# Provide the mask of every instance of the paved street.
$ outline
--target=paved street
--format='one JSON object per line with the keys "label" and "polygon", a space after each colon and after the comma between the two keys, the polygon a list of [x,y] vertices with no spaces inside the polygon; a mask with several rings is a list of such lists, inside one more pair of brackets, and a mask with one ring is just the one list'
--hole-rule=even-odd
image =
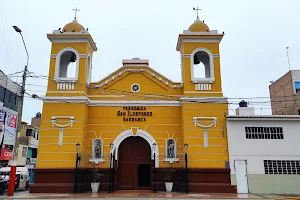
{"label": "paved street", "polygon": [[[29,193],[28,190],[17,190],[19,191],[15,191],[14,196],[20,195],[24,195]],[[0,199],[4,199],[7,198],[7,191],[2,195],[0,195]]]}
{"label": "paved street", "polygon": [[247,194],[199,194],[193,193],[189,194],[181,193],[169,193],[161,192],[153,193],[149,191],[117,191],[113,193],[98,193],[94,194],[90,193],[72,194],[44,194],[46,193],[36,194],[38,193],[31,194],[27,191],[17,191],[13,197],[8,197],[5,195],[0,196],[0,199],[46,199],[44,198],[51,199],[66,199],[64,200],[73,199],[84,199],[93,198],[93,200],[106,198],[107,200],[114,199],[133,199],[146,200],[150,199],[161,200],[170,200],[175,198],[176,200],[197,199],[240,199],[238,200],[247,199],[260,199],[258,200],[265,199],[300,199],[300,197],[285,196],[275,195],[269,195]]}

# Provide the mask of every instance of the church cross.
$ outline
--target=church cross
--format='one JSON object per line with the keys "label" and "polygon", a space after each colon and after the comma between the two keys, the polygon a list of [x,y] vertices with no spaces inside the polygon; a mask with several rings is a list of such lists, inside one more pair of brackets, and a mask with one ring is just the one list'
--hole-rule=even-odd
{"label": "church cross", "polygon": [[75,18],[74,18],[76,21],[76,17],[77,11],[81,11],[78,9],[77,10],[77,6],[74,10],[73,8],[72,11],[75,11]]}
{"label": "church cross", "polygon": [[197,11],[197,19],[199,19],[198,11],[203,9],[198,8],[198,5],[197,8],[193,7],[194,8],[192,9]]}

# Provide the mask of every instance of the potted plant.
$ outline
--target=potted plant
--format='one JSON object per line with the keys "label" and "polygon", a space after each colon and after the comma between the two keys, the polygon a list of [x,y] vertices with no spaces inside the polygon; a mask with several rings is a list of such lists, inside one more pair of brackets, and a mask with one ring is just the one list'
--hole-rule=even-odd
{"label": "potted plant", "polygon": [[166,173],[165,180],[165,184],[166,192],[172,192],[173,184],[173,180],[172,173],[176,170],[174,170],[171,168],[167,170]]}
{"label": "potted plant", "polygon": [[[104,175],[100,173],[98,168],[94,165],[96,164],[93,164],[93,170],[92,172],[93,182],[91,182],[91,188],[93,193],[94,193],[98,192],[100,184],[100,177]],[[99,182],[97,182],[98,180]]]}

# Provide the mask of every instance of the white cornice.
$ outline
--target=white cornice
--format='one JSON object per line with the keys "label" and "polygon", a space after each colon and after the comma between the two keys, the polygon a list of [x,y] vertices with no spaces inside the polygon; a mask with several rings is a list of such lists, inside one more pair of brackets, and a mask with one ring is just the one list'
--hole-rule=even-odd
{"label": "white cornice", "polygon": [[179,100],[181,100],[181,102],[204,102],[219,103],[228,103],[227,98],[228,97],[183,97]]}
{"label": "white cornice", "polygon": [[78,96],[68,97],[67,97],[46,96],[40,98],[45,102],[53,102],[74,103],[84,103],[88,105],[89,106],[180,106],[180,101],[156,100],[158,101],[152,100],[102,100],[91,100],[87,97]]}
{"label": "white cornice", "polygon": [[122,61],[123,65],[126,64],[145,64],[149,65],[149,61],[148,59],[144,59],[135,58],[131,59],[123,59]]}
{"label": "white cornice", "polygon": [[71,96],[73,97],[67,96],[63,97],[51,96],[45,96],[40,98],[45,102],[53,102],[58,103],[56,102],[69,103],[79,103],[77,104],[83,103],[89,106],[181,106],[181,103],[189,102],[210,103],[227,103],[227,98],[225,97],[201,97],[203,98],[195,97],[182,97],[181,96],[180,101],[172,100],[90,100],[88,97],[84,96]]}
{"label": "white cornice", "polygon": [[[179,35],[178,41],[176,46],[176,50],[178,51],[182,51],[181,50],[183,43],[189,43],[187,42],[192,43],[220,43],[220,42],[222,39],[222,37],[216,38],[183,38],[179,36],[186,36],[184,35]],[[222,35],[218,35],[216,36],[220,36]],[[217,35],[212,35],[215,36]]]}
{"label": "white cornice", "polygon": [[79,37],[77,38],[60,38],[48,36],[49,40],[53,43],[76,43],[87,42],[91,50],[92,49],[93,51],[97,51],[97,47],[96,46],[90,37],[86,38]]}

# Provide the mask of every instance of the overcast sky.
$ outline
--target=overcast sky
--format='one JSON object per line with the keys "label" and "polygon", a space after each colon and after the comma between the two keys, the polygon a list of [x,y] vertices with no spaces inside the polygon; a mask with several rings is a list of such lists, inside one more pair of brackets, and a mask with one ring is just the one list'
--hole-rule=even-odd
{"label": "overcast sky", "polygon": [[[30,57],[28,70],[37,74],[48,75],[51,44],[46,35],[72,21],[74,17],[73,8],[79,7],[78,22],[88,29],[98,47],[98,52],[94,53],[92,81],[98,81],[113,71],[121,67],[121,60],[136,57],[143,59],[149,59],[150,66],[172,80],[177,81],[181,80],[179,52],[175,49],[179,33],[188,28],[196,18],[196,14],[191,7],[198,6],[203,9],[199,14],[200,18],[213,30],[225,31],[225,36],[220,45],[222,79],[224,95],[230,98],[235,97],[269,97],[269,81],[277,79],[288,71],[288,65],[285,46],[289,46],[291,69],[299,69],[300,56],[300,28],[299,24],[300,14],[300,0],[253,0],[249,1],[233,0],[222,1],[218,0],[203,1],[197,0],[117,0],[48,0],[1,0],[0,41],[0,69],[9,74],[23,70],[26,60],[26,56],[20,36],[13,30],[12,26],[16,25],[22,29]],[[42,102],[26,98],[23,113],[23,120],[29,122],[36,112],[42,112]],[[45,80],[28,78],[27,84],[35,84],[41,87],[26,85],[27,92],[43,95],[47,84]],[[271,114],[270,104],[255,105],[257,114]],[[250,101],[257,102],[256,98]],[[236,109],[236,105],[230,107]],[[18,81],[22,81],[19,76]],[[259,109],[263,106],[263,110]]]}

